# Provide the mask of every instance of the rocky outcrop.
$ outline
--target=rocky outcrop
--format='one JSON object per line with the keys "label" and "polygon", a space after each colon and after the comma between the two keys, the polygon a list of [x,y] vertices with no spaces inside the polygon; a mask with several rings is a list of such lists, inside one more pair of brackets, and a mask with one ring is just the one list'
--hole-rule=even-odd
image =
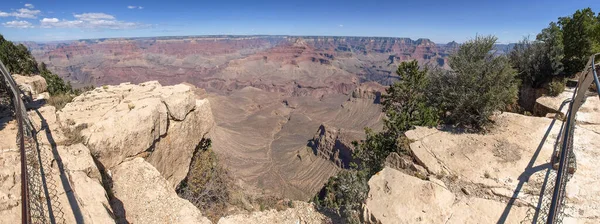
{"label": "rocky outcrop", "polygon": [[361,137],[359,133],[353,133],[340,128],[336,128],[332,126],[323,124],[319,128],[317,132],[309,144],[315,154],[325,159],[330,160],[336,164],[339,168],[349,168],[350,163],[354,161],[352,154],[354,150],[354,146],[352,145],[352,141],[357,140]]}
{"label": "rocky outcrop", "polygon": [[112,174],[113,185],[112,190],[114,195],[122,205],[124,212],[124,218],[130,223],[211,223],[193,204],[186,200],[179,197],[172,188],[171,183],[167,181],[155,167],[141,158],[135,158],[135,159],[123,162],[114,168]]}
{"label": "rocky outcrop", "polygon": [[[126,83],[116,86],[104,86],[83,94],[77,97],[57,114],[64,127],[75,130],[81,130],[81,135],[85,144],[106,169],[111,169],[128,158],[137,156],[142,157],[158,169],[161,174],[170,182],[173,189],[185,178],[192,155],[196,146],[214,124],[208,100],[204,99],[196,99],[194,88],[188,85],[162,86],[157,82],[149,82],[136,85]],[[172,164],[183,164],[176,166]]]}
{"label": "rocky outcrop", "polygon": [[48,98],[46,93],[47,89],[47,84],[45,79],[41,75],[27,76],[18,75],[14,74],[13,77],[19,88],[23,94],[31,99],[35,99],[39,97],[39,95],[45,93],[42,97]]}
{"label": "rocky outcrop", "polygon": [[373,102],[377,104],[380,103],[382,93],[385,92],[385,87],[377,83],[373,82],[366,82],[368,83],[363,83],[352,92],[351,96],[354,98],[369,99],[373,100]]}
{"label": "rocky outcrop", "polygon": [[[426,179],[442,184],[455,195],[456,201],[452,208],[452,215],[446,223],[486,223],[495,222],[518,223],[522,221],[531,222],[546,219],[543,215],[534,220],[526,214],[535,213],[534,208],[547,209],[555,174],[549,162],[552,155],[561,126],[561,121],[543,117],[532,117],[509,113],[502,113],[495,118],[495,127],[485,134],[476,134],[462,133],[458,130],[448,129],[441,130],[421,127],[406,132],[406,136],[413,141],[410,146],[413,155],[416,161],[432,174]],[[598,211],[592,208],[600,206],[596,198],[599,193],[596,186],[588,181],[599,177],[597,171],[600,167],[595,161],[598,154],[599,145],[591,139],[600,139],[600,134],[585,124],[599,118],[591,106],[593,102],[589,97],[577,116],[579,120],[575,130],[574,141],[574,152],[577,159],[577,170],[567,185],[565,219],[577,222],[598,222]],[[542,195],[543,199],[539,200],[540,192],[547,192]],[[539,211],[543,214],[548,211]],[[441,182],[435,178],[441,178]]]}
{"label": "rocky outcrop", "polygon": [[527,207],[517,206],[507,207],[506,202],[471,196],[465,196],[463,192],[454,192],[443,182],[434,178],[423,180],[387,167],[369,179],[370,192],[363,210],[363,222],[368,223],[438,223],[461,224],[496,223],[519,223],[527,218]]}
{"label": "rocky outcrop", "polygon": [[282,211],[271,210],[259,212],[255,212],[250,214],[245,214],[233,215],[221,218],[218,223],[221,224],[234,224],[257,223],[269,223],[292,224],[317,224],[326,223],[327,218],[322,214],[317,211],[312,203],[310,203],[295,201],[292,207]]}
{"label": "rocky outcrop", "polygon": [[[124,84],[117,86],[104,86],[78,96],[62,110],[57,112],[54,107],[48,106],[37,108],[28,112],[35,130],[39,153],[28,156],[31,198],[51,205],[56,223],[113,223],[127,220],[134,223],[210,223],[190,201],[177,197],[175,187],[187,174],[193,152],[214,123],[208,99],[198,99],[193,87],[188,85],[162,86],[157,82],[149,82],[139,85]],[[20,182],[19,155],[15,142],[16,132],[15,121],[8,119],[0,130],[0,194],[0,223],[11,223],[20,220]],[[32,207],[33,220],[50,219],[48,209],[43,208],[39,211]]]}

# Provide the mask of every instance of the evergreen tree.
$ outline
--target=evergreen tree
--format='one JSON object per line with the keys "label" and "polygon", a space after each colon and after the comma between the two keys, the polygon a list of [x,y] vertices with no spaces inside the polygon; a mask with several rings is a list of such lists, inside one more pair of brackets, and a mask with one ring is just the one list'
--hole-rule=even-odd
{"label": "evergreen tree", "polygon": [[464,43],[456,54],[450,56],[450,71],[435,70],[432,74],[432,82],[429,86],[432,96],[428,98],[433,101],[442,112],[442,116],[446,123],[470,128],[474,130],[480,130],[491,122],[490,117],[494,111],[503,109],[508,105],[514,103],[517,97],[516,72],[512,67],[507,56],[497,55],[493,51],[497,38],[492,36],[477,37]]}
{"label": "evergreen tree", "polygon": [[590,8],[587,8],[582,10],[577,10],[572,16],[559,18],[559,23],[563,30],[564,59],[563,60],[567,74],[574,74],[582,70],[589,56],[595,52],[600,52],[600,26],[600,20]]}

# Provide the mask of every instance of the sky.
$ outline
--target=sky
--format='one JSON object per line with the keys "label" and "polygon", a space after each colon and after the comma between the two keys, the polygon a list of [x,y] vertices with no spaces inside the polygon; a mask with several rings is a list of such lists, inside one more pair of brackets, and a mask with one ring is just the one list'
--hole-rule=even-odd
{"label": "sky", "polygon": [[446,43],[452,41],[462,42],[478,35],[496,35],[501,43],[514,43],[526,36],[534,38],[537,33],[552,21],[556,21],[558,17],[567,16],[582,8],[591,7],[596,13],[600,11],[600,0],[428,0],[424,1],[414,0],[409,1],[399,0],[321,0],[317,1],[309,0],[294,1],[236,0],[159,1],[151,0],[139,1],[117,0],[62,0],[20,1],[16,0],[0,3],[0,33],[7,39],[13,41],[50,41],[103,38],[197,35],[300,35],[406,37],[414,39],[427,38],[437,43]]}

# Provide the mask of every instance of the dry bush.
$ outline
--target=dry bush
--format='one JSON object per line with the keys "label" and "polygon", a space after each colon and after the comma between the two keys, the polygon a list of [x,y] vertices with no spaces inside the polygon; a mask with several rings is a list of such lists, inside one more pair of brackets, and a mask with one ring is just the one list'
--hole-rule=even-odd
{"label": "dry bush", "polygon": [[211,139],[202,139],[192,159],[189,172],[186,178],[178,188],[178,192],[179,196],[188,200],[203,211],[203,212],[211,221],[215,222],[226,213],[230,198],[230,191],[232,183],[226,170],[219,165],[217,157],[210,147],[211,143]]}
{"label": "dry bush", "polygon": [[53,95],[48,99],[47,103],[55,107],[57,111],[65,107],[67,103],[71,102],[72,101],[74,97],[71,95],[67,93],[60,93],[62,94]]}
{"label": "dry bush", "polygon": [[62,126],[62,134],[63,134],[65,138],[61,143],[61,144],[66,145],[72,145],[83,142],[84,139],[82,135],[81,136],[81,131],[86,128],[87,128],[87,124],[83,124],[76,126],[72,126],[76,124],[73,120],[67,119],[66,122],[66,126]]}

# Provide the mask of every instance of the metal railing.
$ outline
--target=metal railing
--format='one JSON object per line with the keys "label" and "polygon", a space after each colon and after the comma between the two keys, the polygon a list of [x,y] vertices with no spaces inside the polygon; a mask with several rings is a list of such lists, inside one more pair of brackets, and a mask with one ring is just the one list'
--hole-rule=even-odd
{"label": "metal railing", "polygon": [[27,116],[23,116],[26,112],[24,103],[21,99],[21,92],[14,80],[2,62],[0,60],[0,72],[6,85],[7,89],[9,89],[12,96],[11,100],[14,107],[15,116],[18,123],[18,127],[17,144],[19,148],[20,155],[21,183],[21,209],[22,223],[25,224],[31,223],[29,196],[29,185],[27,167],[26,138],[31,138],[33,136],[31,124]]}
{"label": "metal railing", "polygon": [[583,71],[582,71],[569,104],[569,108],[566,114],[566,124],[561,134],[561,145],[559,156],[559,163],[551,202],[547,219],[547,224],[553,224],[560,221],[559,214],[560,216],[564,208],[566,185],[569,179],[570,175],[568,170],[571,166],[575,167],[573,155],[573,138],[576,114],[585,101],[587,91],[592,83],[592,80],[596,85],[596,90],[600,96],[600,87],[597,75],[597,68],[595,62],[595,57],[600,55],[600,53],[591,56]]}

